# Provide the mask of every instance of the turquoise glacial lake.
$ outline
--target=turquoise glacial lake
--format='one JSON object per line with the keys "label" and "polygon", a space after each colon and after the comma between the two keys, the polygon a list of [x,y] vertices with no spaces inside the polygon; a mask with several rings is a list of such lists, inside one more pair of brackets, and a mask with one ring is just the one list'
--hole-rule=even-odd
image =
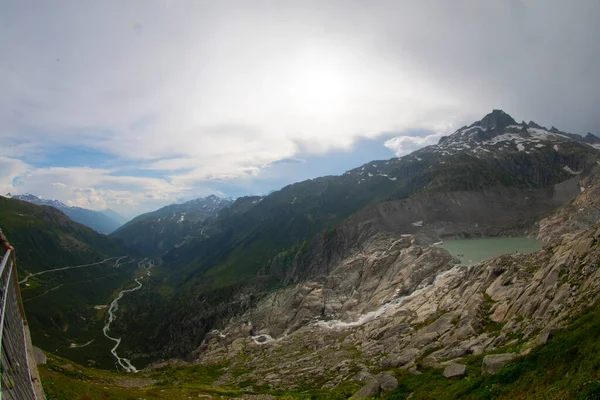
{"label": "turquoise glacial lake", "polygon": [[510,253],[520,253],[524,254],[537,252],[543,248],[543,242],[535,238],[521,237],[494,237],[490,238],[482,238],[462,239],[444,240],[442,244],[435,244],[439,247],[442,247],[461,260],[461,265],[469,265],[491,258]]}

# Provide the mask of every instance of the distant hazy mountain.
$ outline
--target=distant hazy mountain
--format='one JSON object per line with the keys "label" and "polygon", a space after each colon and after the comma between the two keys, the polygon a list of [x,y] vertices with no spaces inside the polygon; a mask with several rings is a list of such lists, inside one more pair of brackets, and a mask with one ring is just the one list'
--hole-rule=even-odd
{"label": "distant hazy mountain", "polygon": [[80,223],[89,227],[100,233],[107,234],[111,233],[122,225],[124,218],[112,210],[95,211],[78,207],[69,206],[57,200],[44,199],[31,194],[13,195],[8,192],[4,197],[17,199],[38,205],[48,205],[63,211],[66,215],[74,221]]}
{"label": "distant hazy mountain", "polygon": [[122,239],[129,245],[146,255],[151,256],[160,254],[194,237],[203,237],[202,223],[208,218],[216,216],[219,211],[231,205],[234,200],[221,198],[213,195],[204,198],[199,198],[180,204],[172,204],[155,211],[141,215],[128,222],[110,235]]}
{"label": "distant hazy mountain", "polygon": [[130,219],[124,217],[115,211],[111,209],[101,210],[100,212],[122,225],[128,222],[129,220]]}

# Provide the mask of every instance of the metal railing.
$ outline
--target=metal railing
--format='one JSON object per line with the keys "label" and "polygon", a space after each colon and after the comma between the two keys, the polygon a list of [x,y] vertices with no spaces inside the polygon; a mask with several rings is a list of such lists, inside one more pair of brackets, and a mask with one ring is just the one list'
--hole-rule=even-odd
{"label": "metal railing", "polygon": [[0,369],[1,385],[0,400],[6,399],[25,400],[36,399],[36,394],[32,380],[27,347],[28,331],[25,326],[26,320],[20,294],[14,254],[11,250],[7,250],[0,265],[0,339],[1,343],[0,356]]}

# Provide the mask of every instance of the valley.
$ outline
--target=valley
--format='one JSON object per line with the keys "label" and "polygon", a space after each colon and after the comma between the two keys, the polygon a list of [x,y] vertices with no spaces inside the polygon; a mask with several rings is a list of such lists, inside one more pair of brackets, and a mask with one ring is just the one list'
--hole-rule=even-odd
{"label": "valley", "polygon": [[[579,386],[569,388],[561,378],[528,386],[525,380],[540,373],[542,361],[571,350],[560,348],[560,340],[573,341],[576,336],[587,349],[595,346],[589,339],[597,324],[598,236],[600,213],[600,153],[589,142],[554,128],[549,130],[532,122],[519,124],[503,111],[496,110],[435,144],[396,159],[374,161],[337,176],[327,176],[290,185],[268,195],[225,200],[213,196],[171,206],[137,217],[107,237],[95,234],[49,209],[5,198],[6,231],[15,237],[23,299],[30,321],[34,343],[48,353],[49,363],[40,369],[47,392],[56,399],[62,391],[71,391],[74,399],[86,390],[94,396],[177,398],[184,396],[211,398],[410,398],[512,398],[515,392],[558,390],[569,395],[595,380],[589,369],[573,370],[582,357],[577,353],[549,375],[569,369]],[[18,252],[32,243],[47,250],[44,255]],[[26,224],[21,218],[20,207],[30,207]]]}
{"label": "valley", "polygon": [[108,318],[102,330],[104,336],[115,343],[114,347],[110,350],[120,367],[126,372],[139,372],[131,363],[129,359],[118,357],[117,350],[121,342],[121,338],[116,338],[109,335],[110,326],[116,317],[115,314],[119,307],[118,303],[126,293],[131,293],[141,289],[143,285],[141,281],[146,277],[150,276],[151,263],[146,260],[139,261],[138,267],[146,271],[145,275],[140,276],[133,281],[138,285],[130,289],[125,289],[121,290],[115,299],[110,304],[108,308]]}

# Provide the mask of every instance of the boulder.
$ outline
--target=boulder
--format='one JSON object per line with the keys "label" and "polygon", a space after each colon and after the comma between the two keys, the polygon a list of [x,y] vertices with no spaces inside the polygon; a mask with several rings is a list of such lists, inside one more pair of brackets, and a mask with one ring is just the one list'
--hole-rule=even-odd
{"label": "boulder", "polygon": [[593,238],[586,238],[582,240],[574,247],[574,251],[573,251],[576,256],[582,256],[586,254],[591,248],[593,243]]}
{"label": "boulder", "polygon": [[391,368],[400,367],[413,361],[419,354],[419,350],[415,348],[406,348],[399,353],[390,355],[382,361],[382,367],[387,368]]}
{"label": "boulder", "polygon": [[449,378],[457,377],[462,376],[465,374],[466,370],[466,366],[461,364],[451,363],[444,369],[443,373],[444,377]]}
{"label": "boulder", "polygon": [[380,387],[383,391],[390,391],[396,389],[398,386],[398,382],[396,378],[390,373],[388,372],[383,372],[379,374],[378,373],[377,377]]}
{"label": "boulder", "polygon": [[351,397],[351,400],[365,399],[376,396],[378,395],[380,388],[380,384],[377,380],[373,379],[368,381],[366,385],[357,392]]}
{"label": "boulder", "polygon": [[497,373],[503,367],[517,356],[515,353],[507,353],[503,354],[494,354],[485,356],[483,360],[482,367],[482,373],[485,375],[492,375]]}

